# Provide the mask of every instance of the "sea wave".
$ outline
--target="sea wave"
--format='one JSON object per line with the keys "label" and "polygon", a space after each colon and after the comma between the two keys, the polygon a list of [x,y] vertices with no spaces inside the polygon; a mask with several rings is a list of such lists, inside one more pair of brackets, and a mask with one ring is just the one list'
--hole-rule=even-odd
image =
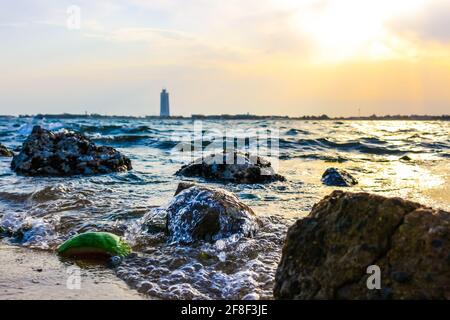
{"label": "sea wave", "polygon": [[46,186],[37,190],[28,192],[16,192],[0,191],[0,200],[12,202],[24,202],[28,201],[39,202],[43,202],[60,199],[64,194],[68,192],[68,188],[61,184],[53,186]]}
{"label": "sea wave", "polygon": [[28,135],[31,133],[34,126],[38,125],[48,130],[52,131],[56,131],[65,128],[66,126],[67,125],[62,122],[46,122],[42,120],[38,121],[33,121],[20,125],[15,131],[20,135]]}
{"label": "sea wave", "polygon": [[302,134],[307,135],[311,133],[309,131],[293,128],[290,129],[285,132],[286,135],[294,136],[300,134]]}
{"label": "sea wave", "polygon": [[81,125],[78,130],[84,133],[91,134],[99,134],[103,135],[116,134],[133,134],[146,133],[157,134],[161,132],[160,130],[151,127],[146,125],[131,126],[127,125],[105,125],[99,126],[85,125]]}
{"label": "sea wave", "polygon": [[[411,150],[406,149],[402,149],[396,146],[391,146],[387,145],[387,142],[374,138],[368,138],[364,139],[372,143],[367,143],[360,141],[353,140],[344,142],[337,142],[324,138],[318,138],[316,139],[300,139],[296,140],[284,139],[280,139],[279,144],[282,149],[317,150],[327,151],[331,149],[348,152],[357,151],[363,153],[379,155],[401,155],[407,152],[411,152]],[[385,146],[379,146],[375,144],[383,145]]]}
{"label": "sea wave", "polygon": [[150,139],[150,136],[144,135],[94,135],[90,137],[93,141],[101,143],[112,144],[130,144],[137,143]]}

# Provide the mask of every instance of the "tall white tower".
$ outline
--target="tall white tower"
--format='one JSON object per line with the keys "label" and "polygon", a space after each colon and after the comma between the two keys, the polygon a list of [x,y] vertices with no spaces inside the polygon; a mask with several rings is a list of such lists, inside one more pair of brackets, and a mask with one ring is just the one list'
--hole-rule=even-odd
{"label": "tall white tower", "polygon": [[169,101],[169,93],[165,90],[167,89],[163,89],[160,96],[160,117],[168,117],[170,116]]}

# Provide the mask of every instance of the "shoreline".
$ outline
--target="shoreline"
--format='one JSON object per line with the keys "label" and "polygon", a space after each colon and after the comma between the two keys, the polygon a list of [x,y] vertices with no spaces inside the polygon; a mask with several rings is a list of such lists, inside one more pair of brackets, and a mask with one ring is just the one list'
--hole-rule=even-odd
{"label": "shoreline", "polygon": [[0,300],[83,300],[87,299],[104,300],[140,300],[146,298],[135,290],[130,288],[109,269],[100,267],[82,267],[81,272],[81,282],[80,289],[68,289],[66,284],[68,277],[67,268],[71,265],[60,261],[57,256],[49,252],[14,246],[4,244],[0,244],[0,286]]}

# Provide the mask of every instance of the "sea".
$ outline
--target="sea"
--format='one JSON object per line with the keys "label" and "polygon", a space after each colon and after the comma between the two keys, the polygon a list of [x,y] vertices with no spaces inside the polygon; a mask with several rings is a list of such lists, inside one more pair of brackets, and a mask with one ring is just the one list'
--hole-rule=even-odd
{"label": "sea", "polygon": [[[272,299],[275,273],[280,257],[287,230],[296,220],[307,216],[314,204],[337,188],[352,192],[368,192],[388,196],[399,196],[431,207],[450,210],[450,121],[353,121],[271,120],[212,120],[124,118],[66,118],[0,117],[0,142],[17,153],[34,126],[39,125],[52,131],[73,130],[81,132],[97,144],[115,147],[131,159],[133,170],[123,173],[88,176],[58,177],[34,177],[18,175],[10,169],[11,158],[0,157],[0,228],[7,231],[0,238],[2,244],[52,252],[65,240],[78,233],[89,231],[107,231],[123,236],[133,247],[135,254],[123,260],[114,270],[114,274],[126,283],[131,290],[137,290],[150,299]],[[262,222],[262,227],[253,238],[231,237],[211,243],[204,242],[188,245],[170,244],[162,231],[151,232],[142,227],[143,217],[168,204],[180,181],[189,181],[228,190],[253,209]],[[240,184],[211,182],[198,178],[185,178],[174,175],[176,171],[201,153],[212,152],[213,142],[236,141],[236,137],[248,142],[243,145],[248,151],[265,153],[279,173],[286,177],[287,181],[262,184]],[[342,168],[352,174],[360,182],[354,187],[333,187],[322,185],[321,178],[323,172],[330,167]],[[264,133],[270,133],[270,143],[264,143]],[[250,142],[263,141],[263,148]],[[201,145],[200,150],[193,150],[192,145]]]}

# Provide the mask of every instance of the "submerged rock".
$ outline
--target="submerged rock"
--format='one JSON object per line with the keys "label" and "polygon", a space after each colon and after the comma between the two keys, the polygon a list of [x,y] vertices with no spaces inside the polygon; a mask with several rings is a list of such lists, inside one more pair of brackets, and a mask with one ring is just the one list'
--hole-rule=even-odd
{"label": "submerged rock", "polygon": [[3,145],[0,142],[0,157],[13,157],[14,155],[15,154]]}
{"label": "submerged rock", "polygon": [[25,141],[19,154],[14,157],[11,164],[11,168],[19,174],[34,175],[49,175],[62,176],[82,174],[89,174],[106,173],[126,171],[132,169],[130,159],[123,155],[112,147],[101,146],[97,146],[82,134],[66,131],[55,133],[49,131],[38,126],[35,126],[31,134]]}
{"label": "submerged rock", "polygon": [[[372,194],[335,191],[314,206],[308,217],[299,220],[289,229],[276,275],[274,294],[276,299],[450,299],[450,213],[425,207],[419,204],[398,198],[388,198]],[[381,273],[381,288],[369,290],[366,282],[372,283],[367,268],[373,265],[379,266]]]}
{"label": "submerged rock", "polygon": [[358,184],[358,181],[349,173],[347,171],[336,168],[328,168],[323,174],[321,180],[325,185],[332,186],[346,186],[344,187],[352,186]]}
{"label": "submerged rock", "polygon": [[222,189],[202,186],[186,183],[180,183],[176,192],[175,197],[166,207],[160,209],[166,213],[166,226],[169,237],[169,242],[189,244],[199,240],[214,241],[236,235],[247,237],[251,237],[258,229],[260,223],[252,209],[238,200],[234,194]]}
{"label": "submerged rock", "polygon": [[231,152],[225,152],[221,154],[213,154],[200,158],[189,164],[183,166],[176,174],[189,177],[202,177],[206,179],[222,181],[227,181],[237,183],[262,183],[276,181],[285,181],[285,178],[275,172],[270,162],[263,158],[258,156],[253,156],[248,153],[235,151]]}
{"label": "submerged rock", "polygon": [[105,232],[88,232],[79,234],[66,241],[58,247],[57,251],[59,255],[70,257],[88,258],[95,257],[109,257],[113,256],[124,257],[132,252],[130,246],[118,236]]}
{"label": "submerged rock", "polygon": [[407,155],[403,155],[405,156],[400,157],[400,160],[406,161],[410,161],[413,159]]}

